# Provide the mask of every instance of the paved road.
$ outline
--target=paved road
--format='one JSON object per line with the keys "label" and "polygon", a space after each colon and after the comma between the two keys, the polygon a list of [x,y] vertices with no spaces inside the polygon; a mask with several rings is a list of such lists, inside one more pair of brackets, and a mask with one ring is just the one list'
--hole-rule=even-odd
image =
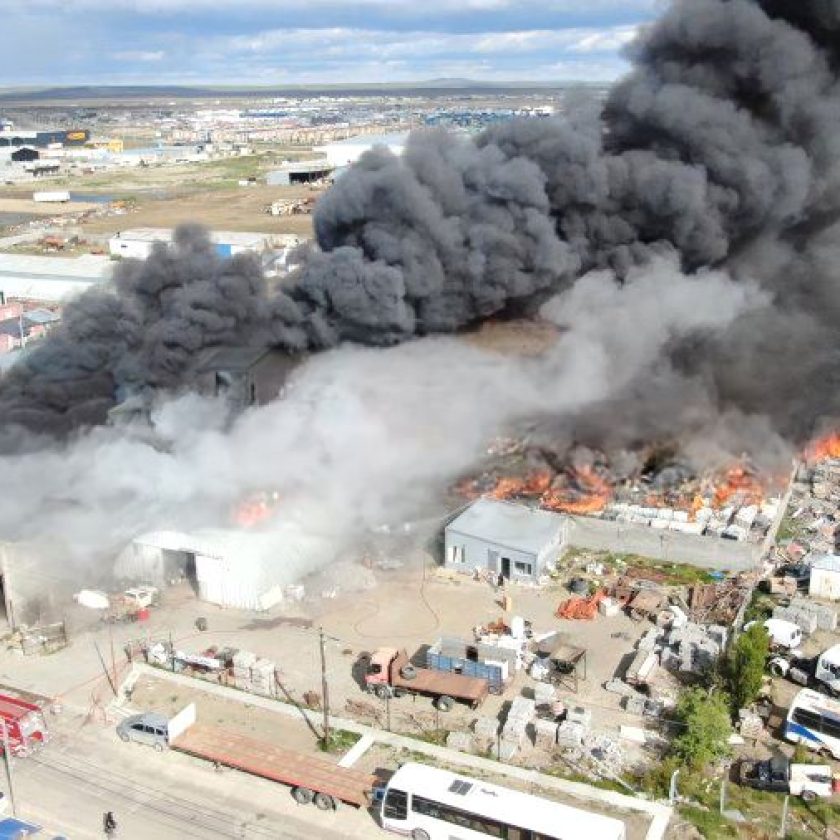
{"label": "paved road", "polygon": [[55,739],[38,755],[14,762],[14,776],[18,815],[43,825],[46,830],[77,840],[102,840],[102,815],[112,809],[118,821],[118,840],[185,840],[189,838],[234,838],[238,840],[345,840],[377,836],[380,831],[368,813],[345,807],[334,813],[322,813],[312,806],[296,806],[285,787],[229,770],[215,772],[211,766],[173,752],[157,753],[147,747],[121,744],[115,737],[112,727],[86,726],[78,719],[63,721]]}

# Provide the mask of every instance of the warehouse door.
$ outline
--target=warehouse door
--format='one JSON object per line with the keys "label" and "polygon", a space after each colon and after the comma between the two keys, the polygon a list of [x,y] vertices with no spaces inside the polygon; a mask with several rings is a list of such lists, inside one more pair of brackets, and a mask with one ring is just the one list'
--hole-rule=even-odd
{"label": "warehouse door", "polygon": [[509,579],[511,576],[511,562],[510,558],[502,556],[501,561],[501,571],[502,575],[505,579]]}

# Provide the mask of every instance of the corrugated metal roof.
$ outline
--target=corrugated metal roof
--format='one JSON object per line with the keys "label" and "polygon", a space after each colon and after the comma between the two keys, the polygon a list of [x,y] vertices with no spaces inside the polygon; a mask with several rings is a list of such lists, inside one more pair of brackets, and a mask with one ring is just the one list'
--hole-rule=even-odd
{"label": "corrugated metal roof", "polygon": [[26,255],[4,254],[0,253],[0,275],[19,276],[41,280],[83,279],[95,281],[100,281],[110,276],[114,264],[110,257],[88,254],[73,258]]}
{"label": "corrugated metal roof", "polygon": [[[272,234],[257,232],[218,231],[213,231],[209,233],[211,241],[215,244],[228,244],[243,247],[262,247],[271,240]],[[111,239],[130,241],[161,242],[173,242],[174,230],[166,228],[137,228],[122,231]]]}
{"label": "corrugated metal roof", "polygon": [[840,556],[836,555],[821,555],[816,557],[815,557],[811,563],[811,568],[820,570],[837,572],[840,573]]}
{"label": "corrugated metal roof", "polygon": [[538,553],[557,538],[565,518],[558,514],[505,501],[482,498],[473,503],[468,509],[448,525],[446,530],[462,534],[528,553]]}

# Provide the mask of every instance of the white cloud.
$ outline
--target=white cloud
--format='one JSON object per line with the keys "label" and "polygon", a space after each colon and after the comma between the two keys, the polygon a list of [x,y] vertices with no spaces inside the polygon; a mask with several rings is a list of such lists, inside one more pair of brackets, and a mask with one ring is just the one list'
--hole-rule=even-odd
{"label": "white cloud", "polygon": [[622,26],[581,35],[578,41],[568,47],[570,51],[582,53],[593,52],[608,52],[617,51],[635,38],[640,28],[636,26]]}
{"label": "white cloud", "polygon": [[111,56],[115,59],[123,61],[136,62],[154,62],[161,61],[164,57],[165,53],[161,50],[154,51],[134,50],[113,52]]}

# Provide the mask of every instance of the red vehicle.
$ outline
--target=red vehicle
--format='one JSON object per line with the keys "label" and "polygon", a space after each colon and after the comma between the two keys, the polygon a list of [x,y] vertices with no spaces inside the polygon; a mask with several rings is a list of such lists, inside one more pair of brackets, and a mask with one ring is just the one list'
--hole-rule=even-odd
{"label": "red vehicle", "polygon": [[410,694],[428,696],[434,698],[434,705],[441,711],[450,711],[456,701],[466,702],[471,708],[477,708],[489,693],[489,684],[487,679],[412,666],[406,651],[392,648],[380,648],[373,653],[368,661],[365,676],[366,689],[381,699]]}
{"label": "red vehicle", "polygon": [[45,719],[40,707],[30,702],[5,694],[0,694],[0,718],[3,722],[0,726],[0,755],[2,755],[4,742],[2,736],[2,726],[5,725],[11,754],[15,756],[22,757],[29,755],[42,747],[50,739]]}

